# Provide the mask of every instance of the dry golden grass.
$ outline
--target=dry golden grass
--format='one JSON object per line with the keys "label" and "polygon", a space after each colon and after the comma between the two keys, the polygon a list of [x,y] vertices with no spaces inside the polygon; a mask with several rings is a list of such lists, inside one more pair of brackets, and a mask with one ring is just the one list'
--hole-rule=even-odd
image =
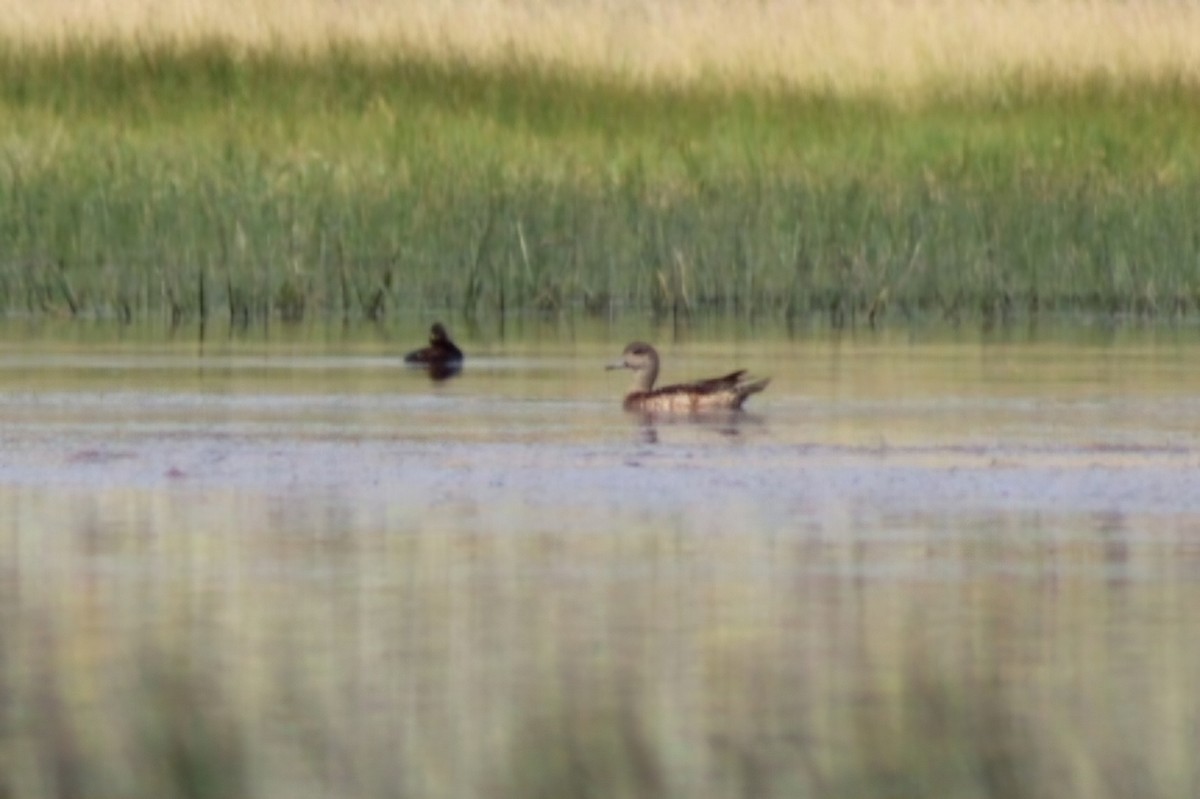
{"label": "dry golden grass", "polygon": [[517,57],[648,80],[688,81],[715,76],[731,81],[766,80],[838,90],[908,90],[952,81],[974,83],[1013,71],[1052,76],[1092,75],[1196,78],[1200,73],[1200,5],[1169,0],[1126,2],[1119,0],[828,0],[584,0],[562,3],[539,0],[453,0],[401,3],[378,0],[145,0],[1,0],[0,35],[23,42],[61,42],[75,39],[191,42],[219,37],[249,48],[281,47],[316,52],[334,43],[354,42],[382,54],[398,52],[464,58],[485,63]]}

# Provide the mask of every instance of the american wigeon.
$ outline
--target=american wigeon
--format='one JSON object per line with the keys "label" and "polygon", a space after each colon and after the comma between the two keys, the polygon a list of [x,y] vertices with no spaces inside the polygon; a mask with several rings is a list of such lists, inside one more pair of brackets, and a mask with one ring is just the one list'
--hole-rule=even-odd
{"label": "american wigeon", "polygon": [[624,400],[624,408],[631,411],[692,413],[713,410],[738,410],[750,395],[761,391],[769,384],[769,378],[746,380],[746,370],[739,370],[723,376],[653,389],[659,370],[659,356],[651,345],[641,341],[631,343],[625,348],[620,361],[609,365],[607,369],[628,368],[634,371],[633,385]]}

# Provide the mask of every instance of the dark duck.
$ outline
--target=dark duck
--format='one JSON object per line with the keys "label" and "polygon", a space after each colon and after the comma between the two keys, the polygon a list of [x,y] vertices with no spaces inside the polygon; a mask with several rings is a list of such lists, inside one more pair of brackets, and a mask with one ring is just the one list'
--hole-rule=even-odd
{"label": "dark duck", "polygon": [[404,359],[405,363],[426,368],[433,379],[443,379],[457,374],[461,369],[464,358],[462,351],[452,341],[441,323],[437,321],[431,328],[428,346],[409,352]]}

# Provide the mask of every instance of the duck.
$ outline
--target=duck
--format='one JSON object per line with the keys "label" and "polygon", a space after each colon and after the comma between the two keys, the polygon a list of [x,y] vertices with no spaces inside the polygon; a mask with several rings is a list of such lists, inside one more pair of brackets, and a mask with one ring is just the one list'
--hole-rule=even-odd
{"label": "duck", "polygon": [[660,365],[658,353],[652,345],[636,340],[626,346],[619,361],[608,365],[607,369],[627,368],[634,372],[634,380],[630,390],[625,396],[623,405],[626,411],[691,413],[725,410],[739,410],[750,395],[763,391],[770,382],[770,378],[748,379],[746,370],[738,370],[723,376],[661,387],[654,389]]}
{"label": "duck", "polygon": [[450,376],[460,370],[464,357],[463,352],[450,338],[444,326],[439,322],[435,322],[431,327],[428,346],[407,353],[404,358],[405,363],[427,367],[434,377]]}

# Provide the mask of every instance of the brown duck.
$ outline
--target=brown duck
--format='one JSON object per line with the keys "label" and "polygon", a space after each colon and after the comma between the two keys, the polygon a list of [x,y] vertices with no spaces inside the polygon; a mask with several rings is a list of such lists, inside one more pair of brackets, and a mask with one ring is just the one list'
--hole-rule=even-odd
{"label": "brown duck", "polygon": [[464,356],[462,351],[452,341],[441,323],[437,321],[431,328],[428,346],[408,353],[403,360],[407,363],[428,368],[430,375],[437,379],[455,375],[461,368]]}
{"label": "brown duck", "polygon": [[650,344],[643,342],[632,342],[625,348],[621,360],[609,365],[607,369],[628,368],[634,371],[634,382],[624,401],[624,409],[631,411],[693,413],[714,410],[739,410],[750,395],[761,391],[769,384],[769,377],[753,380],[746,379],[746,370],[740,370],[718,377],[653,389],[659,369],[659,355]]}

